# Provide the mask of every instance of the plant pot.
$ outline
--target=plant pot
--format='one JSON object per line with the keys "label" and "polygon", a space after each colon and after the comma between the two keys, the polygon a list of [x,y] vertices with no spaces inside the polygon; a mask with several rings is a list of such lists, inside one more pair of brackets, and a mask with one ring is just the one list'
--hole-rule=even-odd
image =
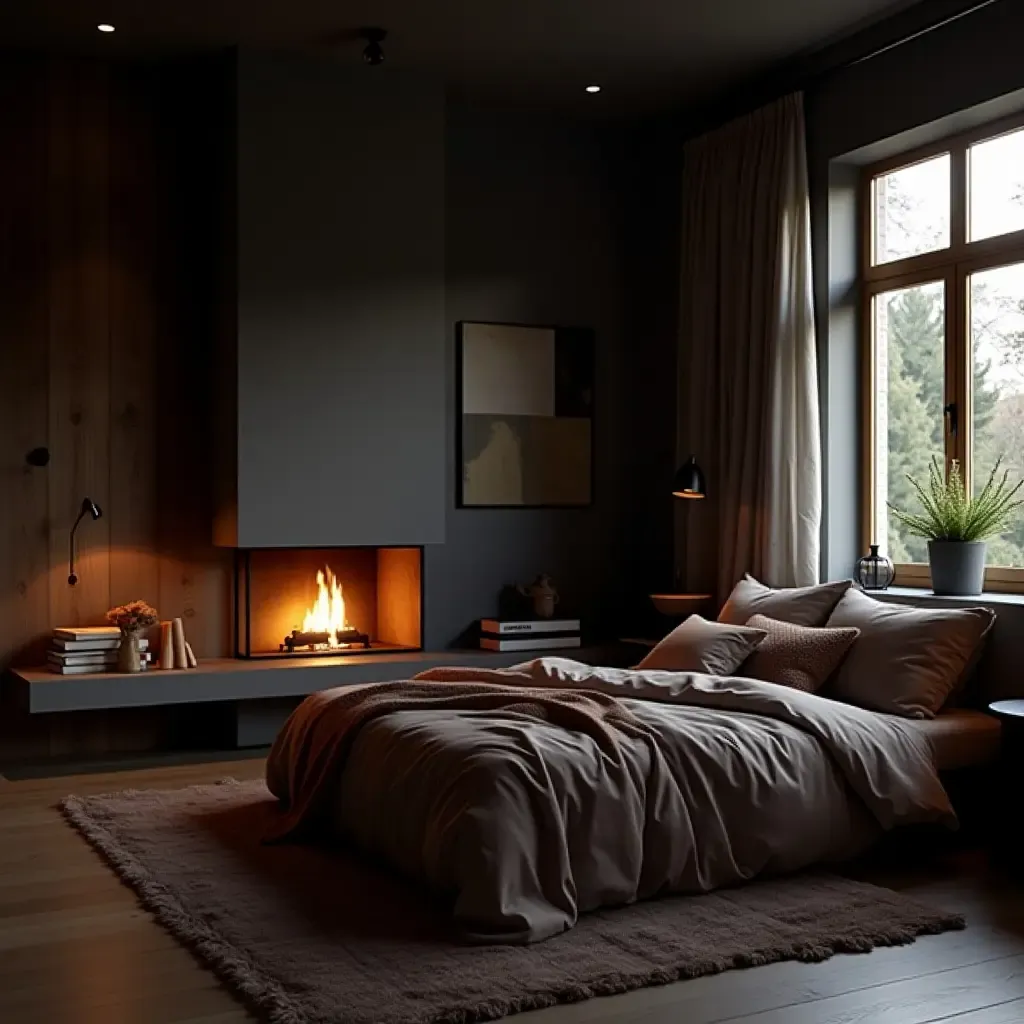
{"label": "plant pot", "polygon": [[139,641],[139,634],[135,632],[122,632],[118,649],[117,664],[118,673],[137,673],[142,671]]}
{"label": "plant pot", "polygon": [[983,541],[966,542],[960,541],[933,540],[928,542],[929,556],[933,592],[938,595],[959,596],[973,596],[983,593],[987,544]]}

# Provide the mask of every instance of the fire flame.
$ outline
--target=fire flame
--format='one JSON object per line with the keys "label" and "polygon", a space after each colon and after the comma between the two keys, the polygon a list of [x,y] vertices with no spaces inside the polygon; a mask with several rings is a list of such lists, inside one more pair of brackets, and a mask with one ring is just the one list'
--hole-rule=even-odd
{"label": "fire flame", "polygon": [[318,591],[316,601],[312,608],[308,609],[303,620],[303,632],[325,632],[329,634],[328,645],[332,648],[347,646],[338,640],[338,633],[353,628],[347,623],[342,586],[328,565],[326,572],[318,570],[316,579]]}

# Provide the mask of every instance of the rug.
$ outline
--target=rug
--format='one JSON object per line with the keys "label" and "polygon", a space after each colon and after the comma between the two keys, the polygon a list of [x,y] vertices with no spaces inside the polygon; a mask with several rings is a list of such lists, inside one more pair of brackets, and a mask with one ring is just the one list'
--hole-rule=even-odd
{"label": "rug", "polygon": [[699,896],[665,898],[583,916],[571,932],[529,947],[462,945],[452,930],[445,903],[426,897],[421,887],[336,846],[261,845],[260,837],[276,806],[262,782],[228,782],[173,791],[132,791],[91,798],[68,797],[61,806],[67,818],[136,892],[146,908],[263,1017],[277,1024],[454,1024],[495,1019],[514,1012],[787,959],[818,961],[838,952],[864,952],[877,946],[911,942],[918,935],[963,927],[962,918],[929,908],[890,890],[827,874],[802,875]]}

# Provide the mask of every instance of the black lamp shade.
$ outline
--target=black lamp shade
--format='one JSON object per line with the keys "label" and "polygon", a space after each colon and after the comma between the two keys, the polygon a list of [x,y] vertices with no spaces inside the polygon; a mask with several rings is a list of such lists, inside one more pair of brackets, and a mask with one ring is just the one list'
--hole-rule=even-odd
{"label": "black lamp shade", "polygon": [[706,497],[706,488],[704,475],[693,455],[677,470],[673,480],[672,492],[675,497],[687,499],[702,499]]}

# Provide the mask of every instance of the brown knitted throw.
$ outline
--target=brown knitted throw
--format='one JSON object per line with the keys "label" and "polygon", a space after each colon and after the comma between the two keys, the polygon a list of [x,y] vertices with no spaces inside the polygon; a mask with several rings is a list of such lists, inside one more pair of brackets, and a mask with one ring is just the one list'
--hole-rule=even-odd
{"label": "brown knitted throw", "polygon": [[[437,669],[419,675],[416,680],[343,687],[318,692],[308,697],[292,715],[274,743],[267,762],[266,779],[268,788],[281,801],[281,814],[266,836],[267,841],[280,841],[305,835],[320,822],[353,742],[361,727],[374,718],[399,711],[418,710],[504,710],[528,715],[591,736],[605,755],[617,760],[621,757],[617,733],[632,735],[648,731],[624,705],[614,698],[598,692],[537,688],[528,674],[497,670],[463,669]],[[493,678],[495,682],[479,682],[481,674]]]}

